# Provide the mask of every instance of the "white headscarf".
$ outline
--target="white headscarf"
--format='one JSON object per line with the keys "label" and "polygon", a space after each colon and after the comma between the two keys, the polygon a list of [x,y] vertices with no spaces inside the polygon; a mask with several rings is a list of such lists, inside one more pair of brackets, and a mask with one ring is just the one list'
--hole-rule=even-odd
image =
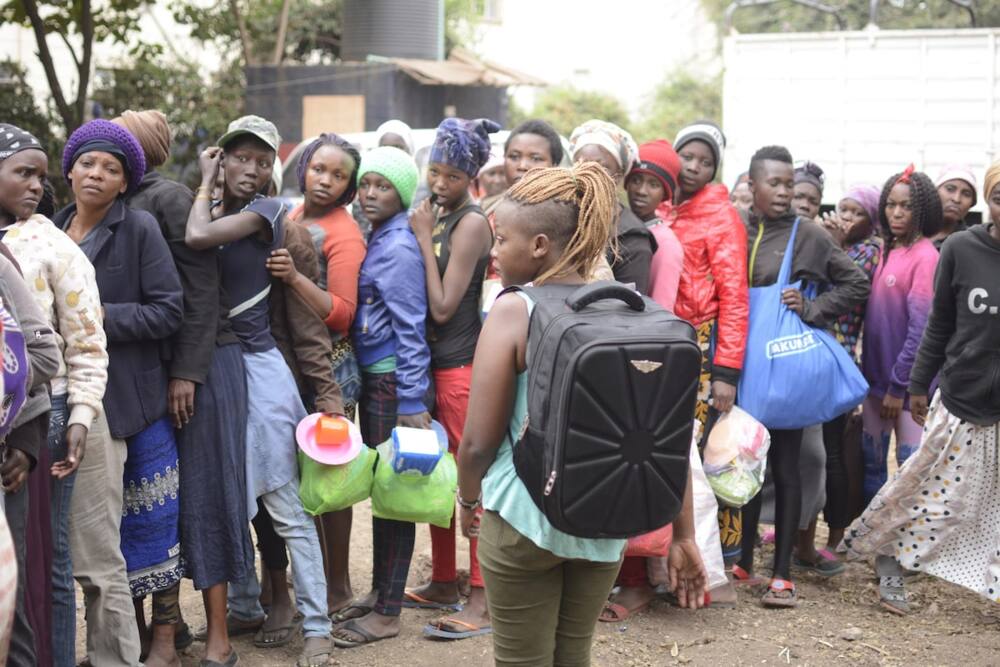
{"label": "white headscarf", "polygon": [[405,123],[396,119],[383,122],[376,130],[376,145],[380,145],[382,137],[387,134],[394,134],[402,137],[407,147],[407,151],[412,155],[414,151],[411,128]]}

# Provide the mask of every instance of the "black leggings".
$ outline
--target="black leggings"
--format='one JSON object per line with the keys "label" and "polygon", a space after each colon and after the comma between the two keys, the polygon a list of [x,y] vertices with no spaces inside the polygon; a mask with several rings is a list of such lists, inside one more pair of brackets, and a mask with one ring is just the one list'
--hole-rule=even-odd
{"label": "black leggings", "polygon": [[823,439],[826,452],[826,503],[824,509],[824,518],[831,529],[845,529],[850,523],[850,499],[847,467],[844,458],[843,440],[849,412],[823,424]]}
{"label": "black leggings", "polygon": [[[773,577],[789,580],[792,549],[796,541],[801,510],[801,481],[799,471],[799,458],[803,429],[780,430],[770,429],[771,442],[768,456],[775,489],[775,552],[773,568]],[[742,529],[742,545],[739,566],[748,571],[753,571],[753,558],[763,495],[759,493],[743,508]]]}
{"label": "black leggings", "polygon": [[257,537],[258,546],[265,570],[272,571],[285,571],[290,566],[284,539],[278,535],[274,528],[271,518],[262,500],[257,500],[258,511],[252,521]]}

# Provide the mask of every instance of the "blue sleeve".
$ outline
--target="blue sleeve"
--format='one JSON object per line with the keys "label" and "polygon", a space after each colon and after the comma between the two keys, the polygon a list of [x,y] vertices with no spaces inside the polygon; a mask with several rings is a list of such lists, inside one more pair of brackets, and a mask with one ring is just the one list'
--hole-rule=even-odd
{"label": "blue sleeve", "polygon": [[430,352],[426,340],[427,299],[425,269],[415,238],[408,230],[393,234],[391,249],[384,268],[375,278],[376,285],[389,312],[396,341],[397,413],[407,415],[418,414],[427,410],[423,400],[429,387]]}
{"label": "blue sleeve", "polygon": [[179,277],[168,246],[153,218],[145,216],[138,216],[122,223],[133,226],[134,232],[139,235],[139,256],[134,259],[139,264],[137,272],[140,289],[140,301],[131,303],[105,303],[104,325],[108,340],[114,342],[164,339],[178,330],[183,319],[183,294]]}
{"label": "blue sleeve", "polygon": [[271,236],[271,242],[264,245],[268,245],[273,249],[282,247],[283,239],[283,222],[285,209],[284,205],[279,199],[259,197],[246,206],[243,210],[255,213],[264,219]]}

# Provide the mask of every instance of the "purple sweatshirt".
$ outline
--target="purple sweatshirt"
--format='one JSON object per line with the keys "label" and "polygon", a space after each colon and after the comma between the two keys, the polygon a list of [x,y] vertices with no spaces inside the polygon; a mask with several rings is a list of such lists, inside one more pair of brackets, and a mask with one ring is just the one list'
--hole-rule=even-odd
{"label": "purple sweatshirt", "polygon": [[908,248],[894,248],[880,263],[875,273],[865,318],[863,338],[862,370],[870,386],[871,395],[881,398],[887,393],[897,397],[905,397],[911,371],[928,317],[933,296],[933,281],[939,253],[929,239],[922,238]]}

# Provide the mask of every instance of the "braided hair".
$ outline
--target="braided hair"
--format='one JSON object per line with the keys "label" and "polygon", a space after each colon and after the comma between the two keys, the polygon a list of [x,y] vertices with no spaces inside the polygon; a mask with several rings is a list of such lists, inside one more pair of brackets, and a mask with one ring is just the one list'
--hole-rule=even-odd
{"label": "braided hair", "polygon": [[906,246],[912,243],[920,237],[932,237],[941,229],[943,218],[941,199],[933,182],[924,172],[912,171],[912,165],[906,171],[892,175],[885,183],[879,199],[878,217],[879,227],[884,240],[884,253],[887,258],[892,246],[892,235],[886,211],[887,202],[891,191],[896,184],[902,182],[910,187],[910,203],[912,214],[912,227],[910,238],[906,239]]}
{"label": "braided hair", "polygon": [[534,223],[539,233],[543,233],[562,247],[562,252],[556,263],[532,282],[539,285],[556,276],[572,271],[584,277],[590,275],[607,248],[616,220],[618,202],[615,184],[605,169],[595,162],[584,162],[569,168],[556,167],[531,170],[506,193],[505,199],[519,205],[539,207]]}
{"label": "braided hair", "polygon": [[308,166],[316,151],[323,146],[334,146],[345,152],[353,161],[353,169],[349,179],[347,188],[334,203],[332,207],[339,207],[352,203],[357,191],[358,172],[361,161],[361,157],[358,149],[344,138],[334,133],[322,133],[303,150],[296,167],[296,173],[301,192],[305,193],[305,177]]}

